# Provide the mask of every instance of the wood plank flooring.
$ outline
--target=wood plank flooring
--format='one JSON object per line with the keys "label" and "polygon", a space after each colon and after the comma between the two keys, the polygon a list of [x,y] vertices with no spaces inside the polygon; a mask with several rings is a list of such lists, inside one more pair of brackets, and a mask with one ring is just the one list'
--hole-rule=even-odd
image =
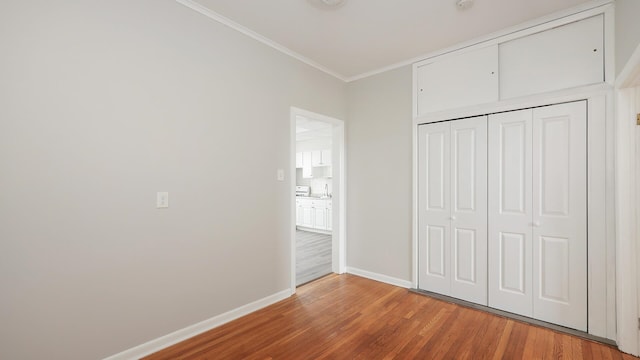
{"label": "wood plank flooring", "polygon": [[332,236],[328,235],[306,231],[296,230],[296,286],[300,285],[319,278],[332,272]]}
{"label": "wood plank flooring", "polygon": [[146,360],[177,359],[358,359],[637,359],[609,346],[465,307],[410,292],[404,289],[351,275],[337,275],[333,274],[298,288],[296,295],[275,304],[161,351],[146,358]]}

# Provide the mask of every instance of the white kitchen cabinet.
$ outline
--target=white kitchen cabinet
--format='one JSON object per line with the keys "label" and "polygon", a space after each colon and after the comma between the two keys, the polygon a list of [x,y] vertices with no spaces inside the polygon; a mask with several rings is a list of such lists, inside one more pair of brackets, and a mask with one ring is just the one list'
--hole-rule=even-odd
{"label": "white kitchen cabinet", "polygon": [[332,231],[331,220],[332,213],[331,208],[331,200],[321,199],[301,198],[303,199],[296,199],[296,225],[304,228],[307,230],[315,230]]}
{"label": "white kitchen cabinet", "polygon": [[322,230],[326,230],[327,228],[327,213],[326,208],[322,207],[316,205],[313,209],[314,217],[314,228]]}
{"label": "white kitchen cabinet", "polygon": [[419,261],[419,288],[458,298],[487,306],[487,222],[486,217],[487,155],[486,151],[487,137],[487,116],[419,126],[419,191],[420,197],[418,241]]}
{"label": "white kitchen cabinet", "polygon": [[295,159],[296,168],[303,168],[303,152],[296,152],[296,161]]}
{"label": "white kitchen cabinet", "polygon": [[322,150],[321,153],[321,157],[322,165],[324,166],[328,166],[332,165],[332,154],[331,150]]}
{"label": "white kitchen cabinet", "polygon": [[596,16],[531,35],[499,44],[500,98],[505,99],[604,82],[604,50],[603,15]]}
{"label": "white kitchen cabinet", "polygon": [[569,103],[504,113],[489,116],[489,205],[488,210],[489,230],[489,306],[587,332],[587,214],[586,101]]}
{"label": "white kitchen cabinet", "polygon": [[314,227],[314,223],[315,217],[314,210],[310,202],[306,201],[304,201],[301,207],[301,214],[302,212],[300,226],[312,228]]}
{"label": "white kitchen cabinet", "polygon": [[498,45],[494,45],[458,54],[439,58],[419,64],[416,71],[417,81],[417,112],[419,116],[427,113],[479,104],[494,102],[499,99],[498,84]]}
{"label": "white kitchen cabinet", "polygon": [[313,176],[312,156],[312,152],[303,152],[303,158],[302,177],[305,178],[312,178]]}
{"label": "white kitchen cabinet", "polygon": [[322,155],[321,157],[322,152],[319,150],[315,150],[317,151],[312,151],[312,166],[316,167],[322,165]]}
{"label": "white kitchen cabinet", "polygon": [[296,199],[296,225],[301,227],[304,221],[303,218],[303,208],[302,199]]}
{"label": "white kitchen cabinet", "polygon": [[326,166],[331,165],[331,150],[318,150],[316,151],[312,151],[312,166],[317,167]]}

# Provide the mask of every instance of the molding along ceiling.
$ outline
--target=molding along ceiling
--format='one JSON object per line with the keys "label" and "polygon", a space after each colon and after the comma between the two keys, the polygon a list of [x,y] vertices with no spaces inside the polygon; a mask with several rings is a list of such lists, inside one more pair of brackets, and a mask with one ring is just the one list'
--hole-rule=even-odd
{"label": "molding along ceiling", "polygon": [[334,8],[314,5],[315,0],[177,0],[176,1],[244,34],[335,77],[345,81],[351,81],[410,64],[463,43],[469,43],[475,39],[489,39],[512,32],[521,27],[528,27],[612,2],[611,0],[473,0],[471,6],[459,6],[456,0],[421,1],[415,0],[350,0]]}

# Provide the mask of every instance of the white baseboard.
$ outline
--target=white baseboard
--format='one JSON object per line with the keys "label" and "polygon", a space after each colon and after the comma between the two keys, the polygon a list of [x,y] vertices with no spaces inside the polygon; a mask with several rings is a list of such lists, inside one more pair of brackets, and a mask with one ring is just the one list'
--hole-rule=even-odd
{"label": "white baseboard", "polygon": [[373,280],[404,288],[412,288],[412,282],[405,280],[392,277],[389,276],[351,267],[347,267],[347,273],[367,278]]}
{"label": "white baseboard", "polygon": [[291,289],[287,289],[219,315],[171,333],[104,359],[105,360],[128,360],[139,359],[143,357],[202,333],[275,303],[287,298],[292,294]]}

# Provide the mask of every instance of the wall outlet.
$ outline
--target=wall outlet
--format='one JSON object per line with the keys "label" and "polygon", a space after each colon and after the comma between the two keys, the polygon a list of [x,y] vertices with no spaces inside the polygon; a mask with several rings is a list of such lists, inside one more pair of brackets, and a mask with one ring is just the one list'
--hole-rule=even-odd
{"label": "wall outlet", "polygon": [[157,192],[157,196],[156,200],[157,204],[157,208],[168,208],[169,206],[169,193],[167,192]]}

